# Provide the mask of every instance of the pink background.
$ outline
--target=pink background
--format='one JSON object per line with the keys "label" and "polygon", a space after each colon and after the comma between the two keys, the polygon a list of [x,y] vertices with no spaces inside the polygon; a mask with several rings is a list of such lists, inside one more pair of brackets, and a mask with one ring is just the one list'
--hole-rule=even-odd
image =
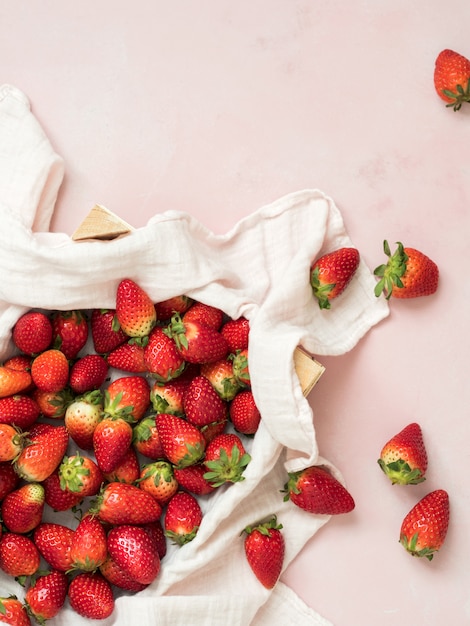
{"label": "pink background", "polygon": [[[383,261],[382,239],[420,248],[440,265],[440,291],[430,299],[391,302],[391,316],[368,334],[353,351],[341,357],[321,358],[327,371],[310,396],[321,454],[340,468],[357,503],[354,513],[333,519],[315,536],[282,577],[308,604],[338,626],[393,626],[406,623],[429,626],[470,624],[470,501],[466,475],[469,459],[470,424],[468,405],[469,304],[468,243],[470,220],[470,104],[457,114],[440,102],[433,89],[434,58],[447,46],[470,57],[468,0],[332,0],[180,1],[143,0],[132,3],[122,1],[0,0],[0,82],[13,84],[28,94],[34,111],[67,167],[52,230],[72,233],[95,203],[102,203],[138,228],[154,214],[170,209],[187,211],[217,233],[226,232],[241,218],[290,191],[316,187],[330,195],[341,210],[350,235],[371,269]],[[447,488],[451,501],[451,525],[445,545],[432,562],[410,558],[397,542],[401,520],[418,499],[435,488]],[[391,487],[375,462],[385,441],[412,420],[421,423],[429,455],[428,481],[418,487]]]}

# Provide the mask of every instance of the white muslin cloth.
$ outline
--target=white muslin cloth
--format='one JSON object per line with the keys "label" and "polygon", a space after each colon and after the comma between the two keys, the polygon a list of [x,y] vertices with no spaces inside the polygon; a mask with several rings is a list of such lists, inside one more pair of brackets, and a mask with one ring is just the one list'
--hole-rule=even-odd
{"label": "white muslin cloth", "polygon": [[[286,567],[329,517],[309,515],[283,499],[281,492],[288,472],[325,461],[317,448],[312,407],[303,396],[293,363],[293,353],[299,343],[314,355],[339,355],[351,350],[369,329],[389,315],[386,300],[374,297],[375,279],[362,261],[352,283],[329,310],[321,310],[312,296],[309,280],[310,262],[324,252],[352,244],[339,211],[332,200],[317,189],[294,192],[244,218],[224,235],[216,235],[187,213],[169,211],[157,214],[146,225],[121,238],[110,241],[75,242],[66,234],[48,232],[64,173],[64,162],[54,150],[31,109],[28,97],[13,85],[0,86],[0,219],[0,357],[4,359],[12,351],[11,330],[18,317],[29,308],[60,310],[114,307],[117,283],[124,277],[132,278],[144,288],[155,302],[183,293],[222,309],[234,319],[244,314],[250,321],[250,370],[254,395],[263,418],[250,450],[252,457],[243,482],[221,488],[201,503],[206,516],[195,539],[182,548],[170,548],[156,581],[140,594],[118,594],[115,613],[101,624],[110,625],[168,626],[186,624],[193,626],[265,626],[269,625],[324,626],[330,623],[307,606],[295,593],[280,581],[272,591],[265,590],[255,579],[244,558],[242,529],[275,513],[282,524],[286,547]],[[50,625],[89,624],[66,606]],[[17,583],[0,573],[0,595],[10,592],[22,595]],[[312,580],[321,568],[312,564]]]}

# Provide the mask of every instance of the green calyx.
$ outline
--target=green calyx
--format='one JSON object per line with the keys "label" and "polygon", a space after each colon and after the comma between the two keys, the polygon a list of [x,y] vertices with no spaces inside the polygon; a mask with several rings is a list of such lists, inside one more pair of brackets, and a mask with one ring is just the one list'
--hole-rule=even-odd
{"label": "green calyx", "polygon": [[464,102],[470,102],[470,78],[467,82],[466,88],[459,84],[456,87],[454,92],[445,88],[442,92],[442,94],[451,99],[454,100],[446,105],[448,107],[452,107],[454,111],[458,111],[461,107]]}
{"label": "green calyx", "polygon": [[134,409],[133,405],[120,406],[123,398],[123,392],[119,392],[112,400],[108,390],[105,390],[104,395],[104,403],[103,418],[121,419],[131,424],[135,422],[135,418],[133,413]]}
{"label": "green calyx", "polygon": [[413,556],[418,557],[426,557],[430,562],[433,558],[434,554],[438,549],[433,547],[424,547],[418,550],[417,546],[419,538],[419,534],[417,531],[410,539],[404,534],[401,535],[400,540],[401,545]]}
{"label": "green calyx", "polygon": [[225,449],[221,447],[219,459],[205,461],[205,465],[208,471],[204,473],[203,477],[210,482],[213,487],[217,487],[229,482],[233,483],[244,480],[243,472],[251,460],[251,456],[247,453],[241,454],[238,447],[234,445],[229,455]]}
{"label": "green calyx", "polygon": [[270,530],[280,530],[284,527],[277,522],[277,517],[273,514],[271,518],[267,522],[259,523],[259,522],[252,526],[250,525],[243,530],[241,534],[245,533],[249,535],[255,530],[266,536],[270,536]]}
{"label": "green calyx", "polygon": [[60,483],[61,489],[77,493],[81,491],[84,483],[84,479],[89,476],[90,472],[89,468],[85,467],[83,457],[77,452],[73,457],[64,457],[63,461],[59,469]]}
{"label": "green calyx", "polygon": [[391,298],[393,287],[403,288],[402,276],[406,273],[408,257],[401,242],[397,242],[397,250],[392,254],[387,240],[384,240],[383,247],[385,253],[388,258],[387,263],[379,266],[374,270],[374,275],[380,278],[375,287],[374,292],[377,298],[384,292],[386,300]]}
{"label": "green calyx", "polygon": [[280,493],[285,493],[283,500],[286,501],[290,500],[291,493],[298,494],[302,491],[298,488],[298,481],[300,476],[302,472],[298,471],[299,472],[292,472],[288,473],[288,481],[285,483],[284,488]]}
{"label": "green calyx", "polygon": [[169,530],[165,530],[165,535],[171,540],[173,544],[180,546],[184,545],[184,544],[188,543],[194,539],[199,529],[199,526],[195,526],[190,532],[183,533],[179,533]]}
{"label": "green calyx", "polygon": [[313,291],[313,295],[317,298],[319,305],[320,309],[331,309],[330,295],[336,285],[336,283],[323,284],[320,280],[319,275],[319,267],[314,267],[310,275],[310,283]]}
{"label": "green calyx", "polygon": [[169,324],[163,331],[166,335],[174,340],[178,349],[179,350],[188,348],[188,343],[186,335],[186,327],[179,313],[175,313],[172,317]]}
{"label": "green calyx", "polygon": [[203,457],[205,449],[204,445],[197,443],[195,445],[189,444],[185,445],[187,451],[178,461],[175,465],[178,469],[182,469],[196,463]]}
{"label": "green calyx", "polygon": [[387,464],[382,459],[378,459],[378,464],[382,470],[392,482],[392,484],[411,485],[415,485],[425,481],[425,478],[422,471],[418,468],[413,468],[405,461],[401,459]]}

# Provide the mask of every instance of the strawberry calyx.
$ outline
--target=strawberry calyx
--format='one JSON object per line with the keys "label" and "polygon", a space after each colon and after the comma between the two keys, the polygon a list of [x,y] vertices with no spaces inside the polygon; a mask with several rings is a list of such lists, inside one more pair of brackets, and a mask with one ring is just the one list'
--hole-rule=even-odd
{"label": "strawberry calyx", "polygon": [[90,472],[89,468],[86,467],[84,463],[84,459],[77,450],[77,453],[70,457],[69,456],[65,456],[60,466],[59,472],[60,476],[60,485],[61,489],[73,492],[80,492],[83,485],[83,478],[89,476]]}
{"label": "strawberry calyx", "polygon": [[195,537],[199,529],[199,525],[193,527],[192,531],[186,531],[185,533],[181,533],[175,532],[169,529],[165,530],[165,534],[172,542],[175,545],[181,546],[192,541]]}
{"label": "strawberry calyx", "polygon": [[179,350],[182,348],[187,350],[188,346],[188,341],[186,335],[186,327],[179,313],[176,313],[172,316],[169,324],[163,331],[166,335],[174,340]]}
{"label": "strawberry calyx", "polygon": [[415,485],[425,481],[425,478],[422,470],[417,467],[412,468],[409,463],[401,459],[388,463],[387,463],[382,459],[378,459],[378,463],[382,470],[387,476],[391,480],[392,484],[411,485]]}
{"label": "strawberry calyx", "polygon": [[274,513],[271,518],[267,521],[262,523],[257,523],[253,526],[249,525],[246,527],[244,529],[240,534],[246,533],[248,535],[255,531],[257,531],[266,536],[270,536],[270,530],[281,530],[283,527],[283,525],[277,522],[277,517]]}
{"label": "strawberry calyx", "polygon": [[185,447],[187,451],[175,464],[175,468],[181,469],[192,465],[196,463],[201,460],[204,454],[205,449],[200,443],[192,444],[186,443]]}
{"label": "strawberry calyx", "polygon": [[470,78],[465,87],[458,83],[455,87],[455,91],[448,89],[443,89],[442,92],[443,95],[452,100],[452,101],[445,105],[449,108],[452,107],[454,111],[458,111],[461,107],[464,102],[470,102]]}
{"label": "strawberry calyx", "polygon": [[403,534],[400,538],[400,542],[403,547],[413,556],[420,557],[426,557],[430,562],[433,558],[434,554],[437,550],[437,548],[427,546],[420,549],[416,548],[419,540],[419,533],[417,532],[409,538]]}
{"label": "strawberry calyx", "polygon": [[120,406],[124,393],[119,391],[112,400],[108,390],[105,390],[104,395],[104,408],[103,417],[113,419],[121,419],[131,424],[135,422],[135,419],[133,414],[134,406],[130,405]]}
{"label": "strawberry calyx", "polygon": [[387,263],[379,265],[374,271],[374,275],[380,278],[375,287],[374,292],[377,298],[384,292],[386,300],[391,298],[393,286],[403,288],[403,283],[401,279],[406,272],[408,257],[401,242],[397,242],[397,250],[392,254],[388,242],[384,239],[383,248],[384,252],[388,258]]}
{"label": "strawberry calyx", "polygon": [[229,455],[225,449],[221,447],[219,458],[212,460],[205,460],[205,466],[209,471],[205,472],[203,476],[213,487],[217,487],[229,482],[239,482],[245,479],[243,472],[251,460],[251,456],[246,452],[241,454],[238,446],[234,445]]}
{"label": "strawberry calyx", "polygon": [[318,266],[311,271],[310,281],[314,296],[318,299],[319,305],[321,309],[327,309],[331,308],[331,303],[328,295],[332,292],[336,285],[336,283],[323,283],[320,279],[320,267]]}

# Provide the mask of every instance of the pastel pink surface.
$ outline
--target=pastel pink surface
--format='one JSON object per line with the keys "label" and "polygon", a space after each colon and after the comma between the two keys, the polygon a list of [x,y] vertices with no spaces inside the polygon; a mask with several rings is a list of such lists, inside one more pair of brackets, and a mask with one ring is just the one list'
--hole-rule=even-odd
{"label": "pastel pink surface", "polygon": [[[394,626],[400,622],[432,626],[470,624],[469,575],[466,560],[470,550],[470,501],[465,480],[470,432],[466,399],[469,308],[469,290],[464,269],[467,261],[467,236],[470,225],[470,106],[454,114],[435,94],[432,81],[435,57],[447,46],[469,57],[468,29],[470,6],[465,0],[418,2],[397,1],[313,2],[309,0],[237,2],[203,0],[183,3],[143,0],[132,7],[122,0],[72,3],[46,0],[39,4],[0,2],[2,79],[24,90],[57,152],[65,159],[66,173],[52,228],[71,234],[96,202],[101,203],[138,228],[154,214],[171,209],[186,211],[217,233],[225,233],[240,219],[288,192],[315,187],[330,195],[341,209],[350,236],[371,269],[383,261],[382,239],[420,248],[440,265],[441,279],[436,296],[413,301],[393,301],[391,316],[367,335],[353,351],[341,357],[321,358],[327,371],[310,395],[321,454],[340,469],[357,504],[354,513],[333,519],[315,536],[282,577],[312,607],[338,626]],[[448,490],[451,502],[451,526],[444,546],[431,562],[411,558],[397,543],[402,518],[419,498],[436,487]],[[428,480],[420,486],[404,488],[389,485],[376,462],[383,444],[411,420],[421,423],[429,456]]]}

